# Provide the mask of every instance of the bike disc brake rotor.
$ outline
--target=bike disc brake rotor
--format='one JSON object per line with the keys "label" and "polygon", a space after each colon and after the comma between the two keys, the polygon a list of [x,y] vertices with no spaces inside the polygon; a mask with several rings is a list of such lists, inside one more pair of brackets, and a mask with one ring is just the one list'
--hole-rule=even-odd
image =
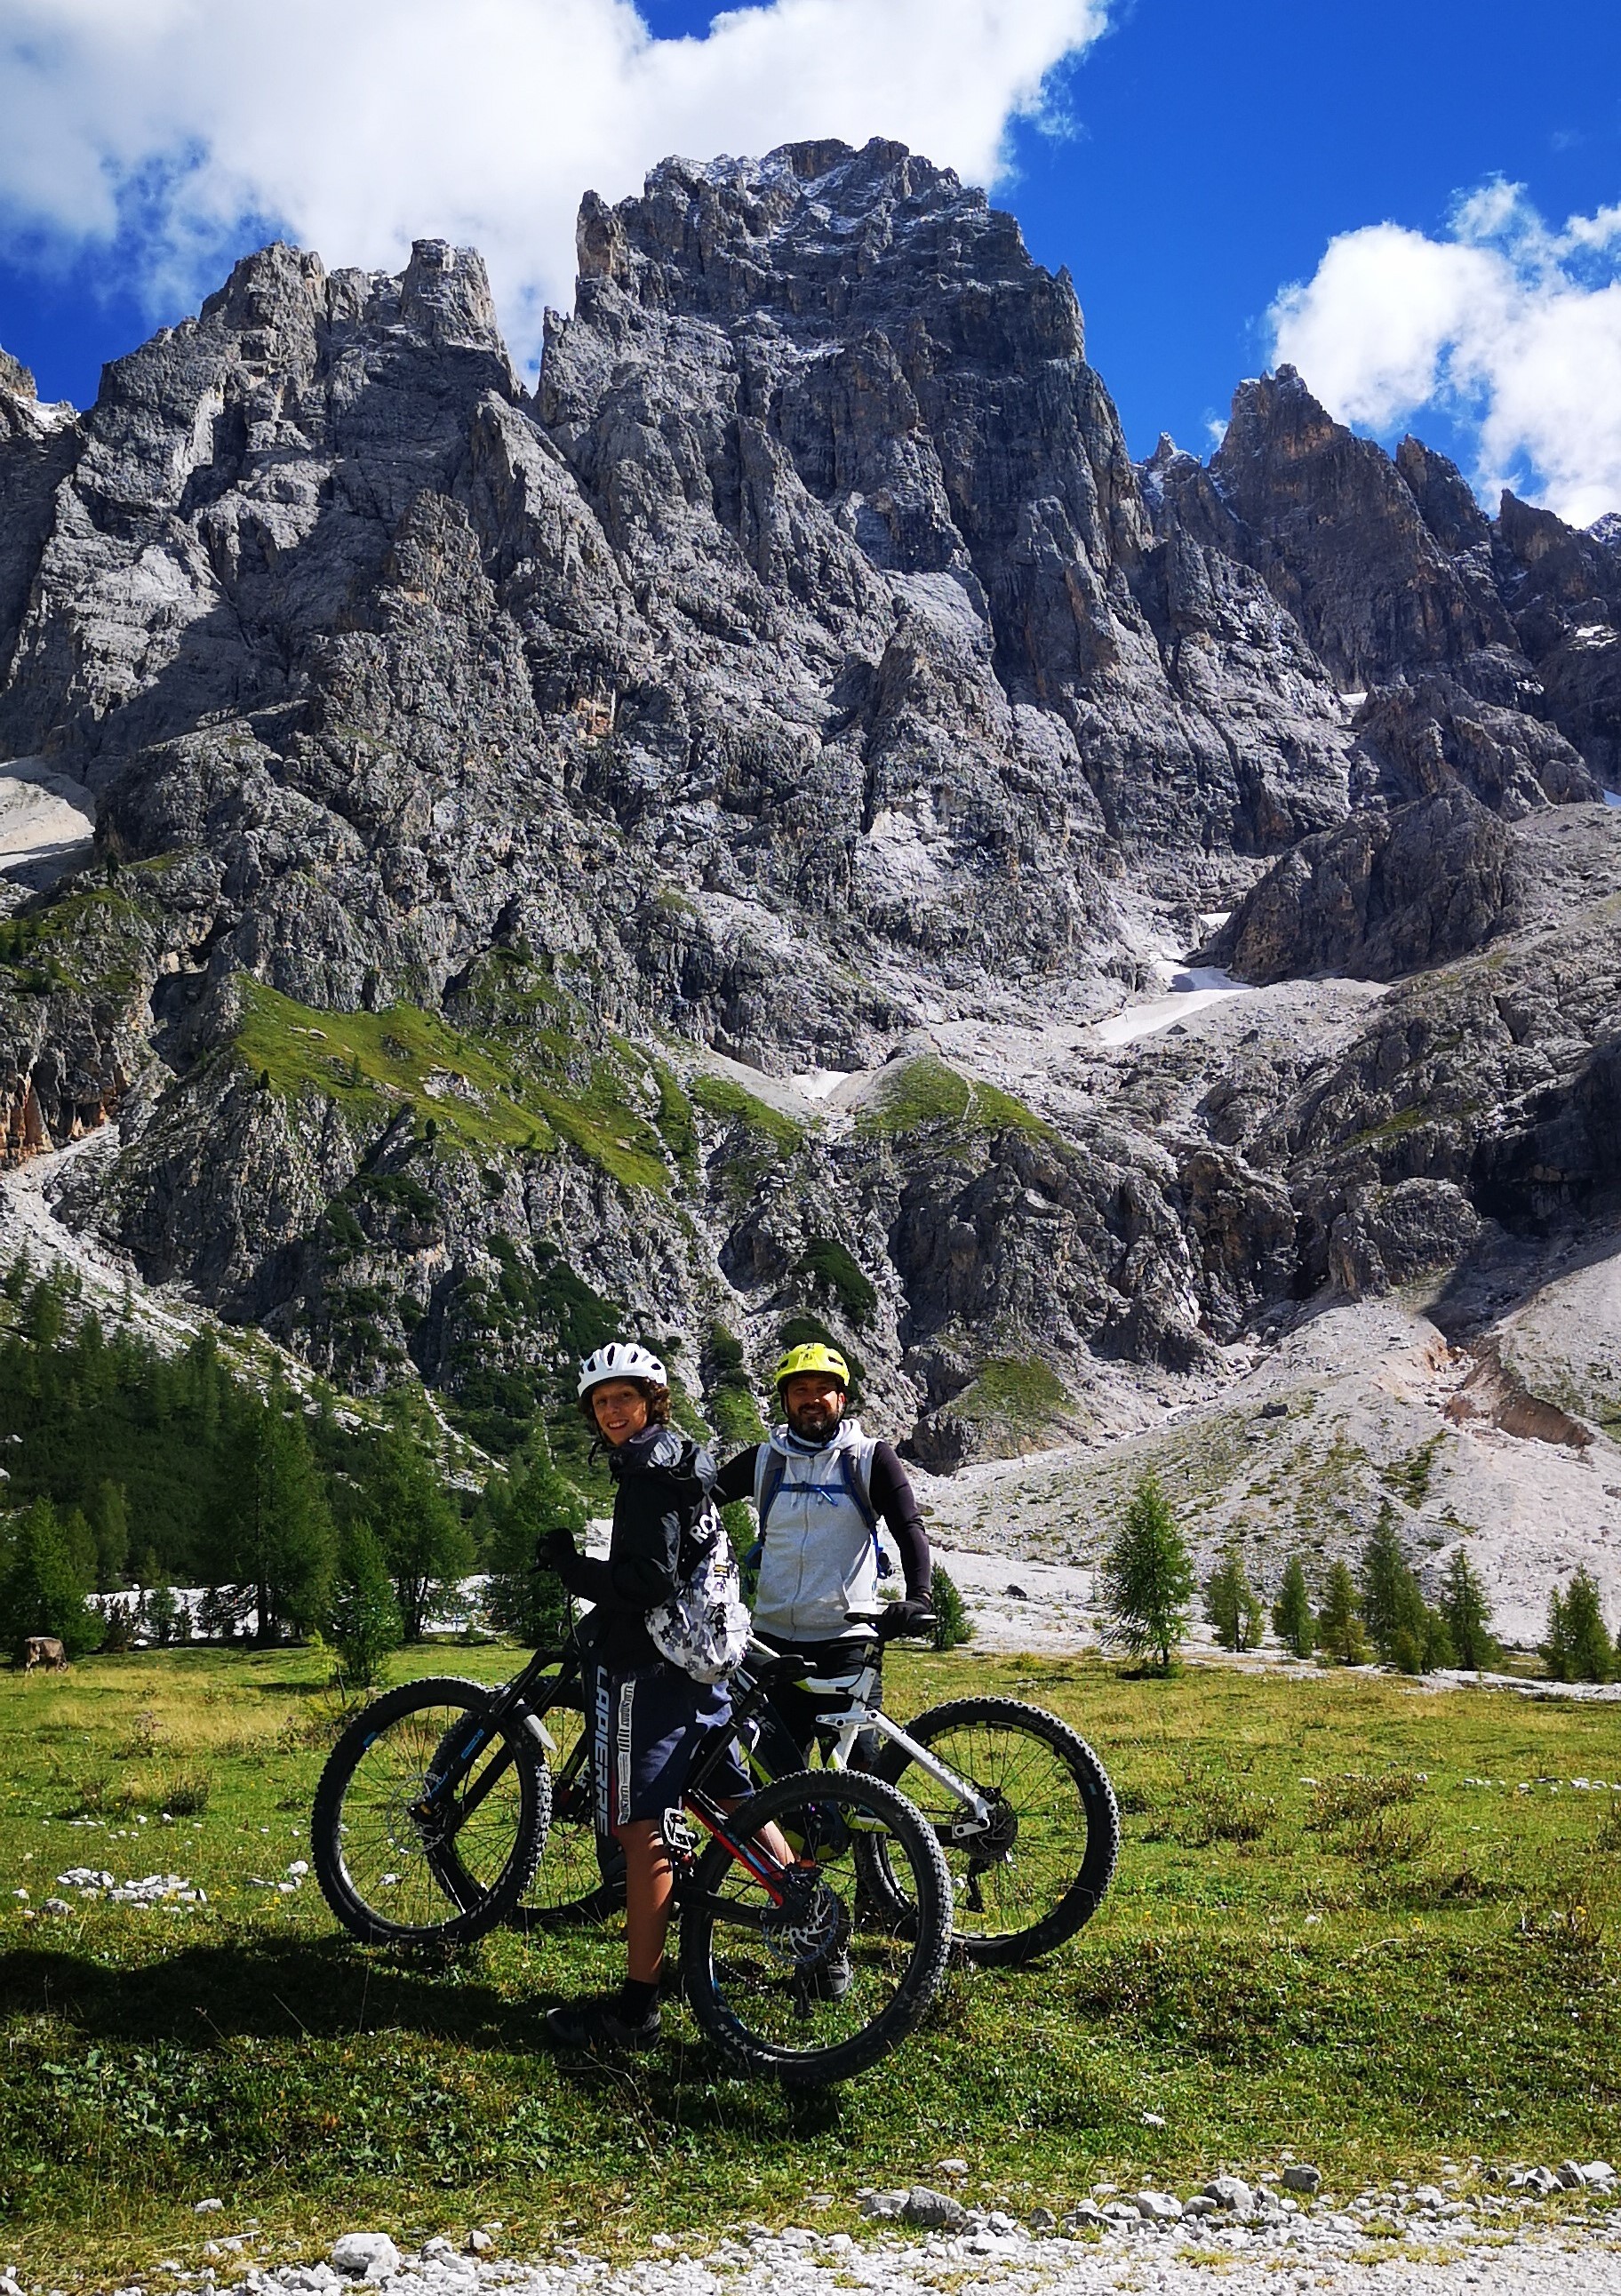
{"label": "bike disc brake rotor", "polygon": [[1011,1860],[1019,1833],[1019,1815],[1001,1796],[992,1796],[987,1819],[980,1822],[968,1806],[962,1805],[946,1829],[946,1848],[968,1851],[973,1869],[979,1870]]}
{"label": "bike disc brake rotor", "polygon": [[761,1923],[761,1934],[772,1953],[802,1974],[811,1972],[823,1965],[847,1942],[849,1925],[845,1908],[835,1890],[818,1874],[789,1877],[782,1904],[767,1910]]}

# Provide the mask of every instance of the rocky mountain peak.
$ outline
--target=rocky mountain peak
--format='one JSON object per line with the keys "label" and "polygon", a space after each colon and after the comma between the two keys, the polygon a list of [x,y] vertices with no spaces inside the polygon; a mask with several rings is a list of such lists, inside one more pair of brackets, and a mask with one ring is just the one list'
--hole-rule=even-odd
{"label": "rocky mountain peak", "polygon": [[[1,879],[0,1103],[18,1158],[117,1119],[116,1152],[76,1165],[75,1216],[344,1379],[379,1386],[409,1367],[479,1412],[503,1380],[540,1398],[587,1323],[629,1313],[686,1349],[693,1377],[810,1319],[856,1350],[880,1411],[940,1462],[1046,1427],[1100,1382],[1214,1375],[1220,1349],[1347,1268],[1404,1275],[1537,1192],[1592,1201],[1608,1184],[1598,1119],[1558,1130],[1599,1006],[1567,992],[1479,1004],[1493,1078],[1445,1071],[1454,1128],[1431,1153],[1410,1114],[1443,1031],[1360,1029],[1376,990],[1345,987],[1331,1041],[1293,1025],[1138,1065],[1092,1026],[1216,928],[1215,960],[1291,992],[1312,972],[1397,982],[1513,950],[1610,884],[1612,816],[1592,802],[1621,742],[1621,589],[1615,551],[1517,504],[1486,522],[1445,459],[1409,440],[1394,457],[1334,422],[1292,370],[1241,385],[1225,440],[1208,463],[1165,441],[1139,469],[1085,345],[1072,283],[1031,261],[1011,217],[895,143],[661,165],[634,200],[584,201],[577,306],[551,323],[535,396],[517,389],[477,255],[425,240],[397,277],[277,244],[245,259],[197,315],[110,366],[94,408],[50,423],[0,390],[0,800],[70,814],[43,890]],[[1028,1101],[1009,1086],[1010,1044],[1044,1050]]]}
{"label": "rocky mountain peak", "polygon": [[727,322],[774,320],[795,341],[810,344],[876,327],[926,333],[931,351],[949,357],[1015,348],[1004,337],[1016,327],[1023,356],[1084,358],[1082,318],[1068,274],[1052,275],[1032,262],[1014,217],[989,206],[984,193],[896,144],[875,138],[859,151],[836,141],[783,145],[760,160],[721,160],[703,166],[668,159],[649,174],[643,193],[610,208],[593,193],[582,203],[577,234],[583,309],[592,309],[595,283],[610,283],[646,308]]}
{"label": "rocky mountain peak", "polygon": [[0,390],[17,398],[33,401],[37,396],[36,381],[31,371],[0,347]]}

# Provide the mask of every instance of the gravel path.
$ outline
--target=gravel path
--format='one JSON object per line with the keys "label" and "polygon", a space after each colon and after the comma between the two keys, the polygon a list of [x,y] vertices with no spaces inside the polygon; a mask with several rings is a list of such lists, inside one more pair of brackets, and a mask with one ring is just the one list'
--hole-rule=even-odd
{"label": "gravel path", "polygon": [[248,2296],[340,2296],[340,2292],[376,2287],[386,2296],[833,2296],[851,2289],[907,2296],[1621,2296],[1621,2216],[1603,2224],[1569,2225],[1498,2242],[1438,2244],[1433,2234],[1420,2252],[1337,2254],[1307,2237],[1236,2248],[1230,2236],[1204,2236],[1195,2244],[1165,2232],[1113,2233],[1093,2242],[1032,2238],[1015,2231],[859,2241],[844,2233],[823,2238],[801,2228],[727,2242],[703,2254],[681,2253],[667,2234],[665,2253],[614,2267],[592,2254],[569,2251],[552,2263],[527,2264],[459,2254],[441,2240],[385,2276],[360,2282],[322,2265],[251,2272],[237,2287]]}
{"label": "gravel path", "polygon": [[[1621,2296],[1621,2187],[1607,2163],[1462,2172],[1448,2162],[1441,2184],[1367,2188],[1348,2198],[1323,2192],[1316,2169],[1298,2164],[1249,2184],[1227,2173],[1189,2197],[1099,2185],[1060,2222],[1042,2209],[1020,2218],[925,2185],[857,2195],[864,2232],[814,2230],[818,2211],[837,2205],[833,2194],[807,2195],[808,2225],[773,2227],[752,2222],[718,2242],[655,2233],[645,2255],[611,2261],[586,2247],[561,2246],[543,2262],[503,2258],[499,2222],[477,2226],[461,2249],[442,2235],[404,2255],[384,2232],[348,2232],[317,2263],[272,2263],[257,2226],[233,2232],[221,2201],[199,2202],[201,2252],[190,2265],[173,2257],[120,2296],[830,2296],[852,2289],[902,2296]],[[16,2267],[0,2275],[0,2296],[56,2296]]]}

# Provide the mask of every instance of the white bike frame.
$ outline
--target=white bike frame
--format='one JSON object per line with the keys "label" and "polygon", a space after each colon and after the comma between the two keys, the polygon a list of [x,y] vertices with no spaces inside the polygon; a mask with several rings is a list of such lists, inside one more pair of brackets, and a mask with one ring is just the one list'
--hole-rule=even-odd
{"label": "white bike frame", "polygon": [[828,1759],[831,1768],[848,1770],[856,1740],[863,1730],[871,1728],[904,1750],[917,1765],[972,1811],[972,1824],[950,1829],[968,1835],[989,1824],[993,1808],[970,1782],[964,1780],[937,1759],[888,1715],[873,1696],[879,1672],[877,1664],[869,1663],[849,1673],[833,1676],[808,1675],[796,1679],[807,1693],[847,1696],[850,1702],[849,1710],[839,1724]]}

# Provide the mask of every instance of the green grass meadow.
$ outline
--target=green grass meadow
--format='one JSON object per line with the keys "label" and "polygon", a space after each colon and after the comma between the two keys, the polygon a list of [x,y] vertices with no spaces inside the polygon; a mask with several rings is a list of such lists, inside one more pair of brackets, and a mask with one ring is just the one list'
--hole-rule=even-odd
{"label": "green grass meadow", "polygon": [[[556,2062],[541,2042],[541,2015],[560,1997],[618,1977],[623,1948],[612,1933],[530,1940],[503,1933],[448,1965],[360,1950],[335,1930],[315,1888],[266,1890],[307,1852],[307,1810],[338,1716],[324,1652],[196,1651],[88,1659],[63,1677],[0,1675],[0,2258],[32,2282],[111,2281],[168,2257],[195,2265],[205,2237],[258,2221],[266,2255],[304,2253],[360,2225],[413,2238],[500,2218],[510,2250],[577,2240],[608,2251],[651,2233],[794,2220],[812,2193],[835,2195],[820,2226],[852,2223],[856,2187],[913,2180],[946,2154],[970,2159],[970,2193],[1062,2206],[1101,2177],[1171,2185],[1306,2154],[1337,2190],[1455,2161],[1615,2157],[1621,2132],[1621,1793],[1576,1789],[1572,1780],[1621,1781],[1621,1707],[1479,1692],[1430,1694],[1396,1677],[1193,1668],[1167,1681],[1132,1678],[1101,1661],[899,1654],[889,1668],[890,1709],[902,1715],[966,1689],[1029,1697],[1069,1718],[1103,1755],[1126,1809],[1121,1866],[1104,1909],[1071,1946],[1025,1973],[956,1972],[926,2029],[885,2065],[843,2089],[804,2099],[719,2077],[683,2007],[667,2013],[666,2044],[625,2067]],[[55,1877],[72,1866],[184,1875],[209,1901],[185,1909],[81,1904]],[[396,1660],[393,1671],[503,1675],[512,1652],[426,1647]],[[73,1901],[69,1917],[39,1911],[53,1893]],[[224,2200],[225,2216],[195,2217],[202,2196]]]}

